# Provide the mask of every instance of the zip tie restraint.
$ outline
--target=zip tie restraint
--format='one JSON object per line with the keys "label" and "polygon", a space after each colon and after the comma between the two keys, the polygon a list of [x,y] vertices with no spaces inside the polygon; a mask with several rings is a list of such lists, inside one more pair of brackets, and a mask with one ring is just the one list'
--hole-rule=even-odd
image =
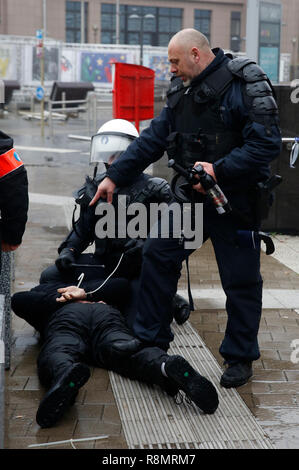
{"label": "zip tie restraint", "polygon": [[103,282],[99,287],[92,291],[88,292],[85,293],[87,294],[92,294],[96,292],[105,285],[105,284],[116,271],[118,268],[123,258],[124,254],[123,252],[122,255],[121,255],[117,265],[115,268]]}
{"label": "zip tie restraint", "polygon": [[103,436],[92,437],[86,438],[72,439],[60,441],[50,442],[38,444],[34,444],[28,445],[28,448],[37,447],[49,446],[53,445],[57,445],[66,443],[70,443],[73,448],[76,449],[76,448],[73,444],[74,442],[78,442],[96,440],[109,438],[109,435],[101,435]]}

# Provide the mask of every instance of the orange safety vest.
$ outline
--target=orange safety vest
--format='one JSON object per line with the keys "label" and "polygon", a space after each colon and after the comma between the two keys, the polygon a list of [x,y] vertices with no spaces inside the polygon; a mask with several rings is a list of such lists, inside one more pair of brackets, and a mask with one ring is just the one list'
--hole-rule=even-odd
{"label": "orange safety vest", "polygon": [[5,153],[1,155],[0,156],[0,178],[1,178],[23,165],[23,163],[18,154],[14,148],[12,148]]}

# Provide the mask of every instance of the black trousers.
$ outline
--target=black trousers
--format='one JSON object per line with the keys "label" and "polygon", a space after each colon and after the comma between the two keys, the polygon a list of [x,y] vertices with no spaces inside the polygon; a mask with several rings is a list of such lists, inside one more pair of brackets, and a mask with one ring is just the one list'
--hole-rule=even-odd
{"label": "black trousers", "polygon": [[[256,360],[260,356],[257,338],[262,306],[262,279],[260,273],[260,241],[254,245],[241,243],[238,237],[238,230],[244,227],[237,218],[218,215],[214,208],[205,204],[203,211],[203,242],[210,238],[214,249],[223,289],[226,295],[226,307],[228,318],[225,334],[219,351],[226,361],[230,363]],[[169,343],[174,338],[170,326],[172,320],[171,301],[176,291],[181,272],[182,263],[194,250],[186,249],[182,239],[172,236],[172,226],[173,220],[171,212],[169,218],[169,232],[170,236],[166,238],[149,236],[144,246],[142,270],[138,288],[138,299],[134,318],[132,324],[132,329],[135,335],[142,340],[159,345]],[[248,212],[250,208],[245,199],[244,204],[244,212]],[[161,235],[161,223],[156,229]]]}
{"label": "black trousers", "polygon": [[163,377],[161,373],[161,365],[168,357],[165,351],[155,347],[143,349],[132,355],[119,350],[114,344],[133,339],[131,332],[125,323],[123,316],[117,309],[101,303],[72,303],[60,308],[50,319],[45,330],[43,344],[39,354],[37,362],[40,381],[46,387],[50,387],[68,366],[76,362],[83,362],[117,372],[132,379],[137,379],[149,383],[163,385]]}

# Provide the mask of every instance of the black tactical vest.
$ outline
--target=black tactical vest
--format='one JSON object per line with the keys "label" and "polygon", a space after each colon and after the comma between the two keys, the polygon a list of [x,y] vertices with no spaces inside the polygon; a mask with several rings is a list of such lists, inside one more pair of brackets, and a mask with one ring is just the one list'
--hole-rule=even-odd
{"label": "black tactical vest", "polygon": [[171,87],[168,93],[168,106],[175,111],[175,119],[174,132],[169,136],[168,141],[169,142],[168,153],[178,163],[187,168],[191,166],[197,161],[206,161],[212,163],[223,157],[234,148],[242,145],[243,141],[241,131],[229,129],[225,126],[222,115],[224,110],[221,105],[222,97],[226,90],[231,86],[234,76],[226,66],[228,61],[197,84],[195,80],[191,86],[185,88],[182,84]]}

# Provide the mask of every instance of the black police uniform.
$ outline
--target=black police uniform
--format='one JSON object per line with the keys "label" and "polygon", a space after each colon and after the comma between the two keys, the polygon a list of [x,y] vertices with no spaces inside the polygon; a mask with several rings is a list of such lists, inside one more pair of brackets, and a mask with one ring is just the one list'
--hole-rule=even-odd
{"label": "black police uniform", "polygon": [[[123,278],[115,278],[109,280],[102,289],[93,295],[93,303],[57,303],[55,299],[61,295],[57,293],[57,288],[61,287],[61,283],[49,282],[38,285],[29,291],[16,293],[12,296],[12,308],[16,315],[24,319],[41,334],[41,347],[37,361],[39,379],[46,388],[51,387],[69,366],[78,362],[82,362],[111,370],[133,379],[137,379],[147,383],[160,385],[167,392],[174,395],[177,391],[161,373],[161,364],[169,357],[164,350],[154,347],[141,349],[141,343],[132,334],[125,321],[125,317],[119,311],[127,299],[129,288],[128,280]],[[83,288],[92,289],[95,285],[94,281],[83,282]],[[107,303],[97,303],[100,299]]]}
{"label": "black police uniform", "polygon": [[[281,146],[281,137],[278,125],[278,112],[269,81],[262,69],[249,59],[227,57],[221,49],[214,49],[215,58],[209,66],[186,87],[175,82],[168,95],[167,105],[146,130],[130,146],[119,161],[112,164],[107,173],[117,186],[125,185],[150,163],[160,158],[169,144],[177,146],[177,161],[187,168],[196,161],[212,162],[218,183],[234,208],[234,216],[219,216],[210,201],[196,193],[193,197],[195,201],[203,201],[203,240],[210,238],[213,245],[223,288],[227,297],[226,306],[228,320],[224,338],[219,351],[229,364],[259,359],[259,351],[257,339],[262,303],[262,279],[260,273],[260,247],[258,241],[255,246],[245,246],[238,238],[238,230],[257,230],[260,223],[256,208],[256,199],[254,195],[255,183],[268,179],[270,171],[269,163],[279,155]],[[170,302],[177,288],[182,262],[192,251],[186,250],[180,239],[148,239],[144,247],[138,304],[133,329],[135,335],[144,341],[160,344],[168,343],[174,338],[170,328],[171,319]]]}
{"label": "black police uniform", "polygon": [[[57,292],[57,284],[48,282],[35,287],[31,291],[15,293],[12,299],[12,308],[17,315],[24,319],[41,333],[42,345],[37,361],[39,379],[44,386],[49,389],[40,403],[36,417],[38,424],[42,427],[50,427],[60,419],[69,405],[73,404],[79,389],[88,380],[90,373],[88,364],[114,371],[131,379],[136,379],[152,385],[157,384],[168,394],[173,397],[182,389],[188,398],[204,412],[210,414],[215,412],[219,403],[217,391],[212,383],[193,368],[182,356],[176,355],[170,356],[163,350],[157,347],[145,347],[132,333],[126,324],[125,319],[118,309],[126,297],[128,290],[128,280],[120,278],[109,279],[103,290],[94,294],[92,303],[71,302],[64,304],[56,302]],[[84,289],[91,289],[93,284],[84,282]],[[112,302],[114,306],[98,302],[99,299]],[[165,369],[162,373],[162,363]]]}

